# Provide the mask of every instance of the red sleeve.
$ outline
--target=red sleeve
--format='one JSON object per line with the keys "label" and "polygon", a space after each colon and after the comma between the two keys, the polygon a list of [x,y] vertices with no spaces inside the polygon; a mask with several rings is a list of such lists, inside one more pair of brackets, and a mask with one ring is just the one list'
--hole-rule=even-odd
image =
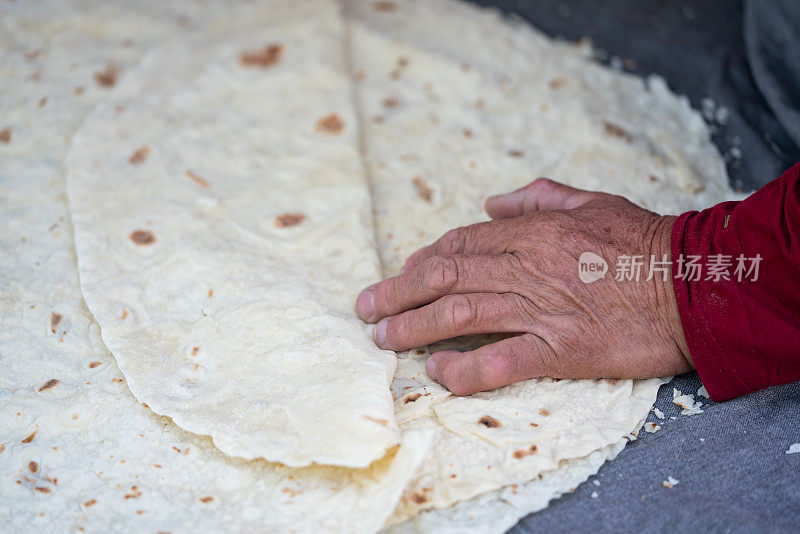
{"label": "red sleeve", "polygon": [[[721,401],[766,387],[800,380],[800,164],[796,164],[780,178],[769,183],[742,202],[726,202],[700,212],[683,213],[674,223],[671,239],[674,285],[681,321],[691,357],[702,381],[713,400]],[[697,279],[697,270],[687,267],[693,256],[700,256],[701,276]],[[728,279],[717,274],[727,264]]]}

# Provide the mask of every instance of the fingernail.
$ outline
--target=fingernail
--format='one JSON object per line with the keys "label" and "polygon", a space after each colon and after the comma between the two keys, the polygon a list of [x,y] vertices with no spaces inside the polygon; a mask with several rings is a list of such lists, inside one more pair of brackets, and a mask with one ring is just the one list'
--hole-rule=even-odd
{"label": "fingernail", "polygon": [[383,346],[386,338],[387,323],[387,319],[382,319],[376,326],[375,334],[375,338],[376,342],[379,346]]}
{"label": "fingernail", "polygon": [[426,363],[426,371],[429,376],[432,380],[436,381],[436,366],[435,359],[430,355]]}
{"label": "fingernail", "polygon": [[356,304],[356,310],[359,316],[363,319],[368,319],[374,314],[374,294],[372,289],[365,290],[358,296]]}

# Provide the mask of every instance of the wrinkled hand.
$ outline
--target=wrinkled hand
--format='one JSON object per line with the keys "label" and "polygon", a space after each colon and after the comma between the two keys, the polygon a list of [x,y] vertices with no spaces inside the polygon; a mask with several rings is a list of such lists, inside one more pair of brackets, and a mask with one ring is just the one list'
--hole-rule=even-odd
{"label": "wrinkled hand", "polygon": [[[452,230],[431,245],[417,251],[406,262],[403,273],[365,289],[357,298],[357,313],[364,321],[377,324],[375,338],[381,348],[400,351],[463,335],[493,333],[511,333],[515,335],[469,352],[439,351],[429,357],[426,368],[429,376],[457,395],[466,395],[535,377],[574,378],[645,378],[682,373],[692,369],[672,287],[672,273],[663,276],[658,270],[648,281],[650,259],[670,258],[670,234],[674,217],[658,216],[618,196],[579,190],[543,178],[519,190],[487,200],[486,210],[494,220]],[[587,250],[607,260],[610,270],[605,277],[587,285],[578,277],[578,257]],[[644,256],[640,279],[617,281],[611,271],[619,256]]]}

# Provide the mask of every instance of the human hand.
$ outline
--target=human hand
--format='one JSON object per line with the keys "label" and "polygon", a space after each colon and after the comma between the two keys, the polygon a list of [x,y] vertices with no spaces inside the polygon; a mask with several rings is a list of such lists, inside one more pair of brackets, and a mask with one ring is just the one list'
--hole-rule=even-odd
{"label": "human hand", "polygon": [[[651,259],[670,258],[670,234],[675,217],[656,215],[618,196],[575,189],[541,177],[518,191],[488,199],[485,209],[494,220],[451,230],[434,243],[415,252],[408,259],[401,274],[369,287],[357,297],[357,314],[368,323],[377,323],[375,341],[381,348],[400,351],[463,335],[509,332],[516,335],[468,352],[440,351],[430,355],[426,367],[429,376],[457,395],[467,395],[542,375],[557,378],[646,378],[683,373],[692,369],[673,290],[671,271],[648,278]],[[578,278],[578,259],[583,252],[593,252],[613,266],[619,256],[644,256],[640,280],[618,280],[608,275],[588,285]]]}

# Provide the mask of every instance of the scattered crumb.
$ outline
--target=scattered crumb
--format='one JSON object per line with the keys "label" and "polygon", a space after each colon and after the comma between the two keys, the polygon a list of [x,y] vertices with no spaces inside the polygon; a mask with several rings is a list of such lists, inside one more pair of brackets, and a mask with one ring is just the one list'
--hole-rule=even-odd
{"label": "scattered crumb", "polygon": [[595,490],[593,493],[592,491],[591,498],[598,498],[598,494]]}
{"label": "scattered crumb", "polygon": [[596,479],[592,481],[593,485],[597,486],[601,486],[599,485],[601,484],[599,480]]}
{"label": "scattered crumb", "polygon": [[694,401],[694,394],[682,394],[682,392],[676,389],[673,389],[673,403],[682,408],[681,415],[696,415],[704,412],[701,408],[703,404],[699,401]]}
{"label": "scattered crumb", "polygon": [[665,417],[664,413],[660,410],[658,408],[654,407],[653,409],[653,413],[657,416],[656,417],[663,420]]}
{"label": "scattered crumb", "polygon": [[786,454],[791,454],[800,453],[800,443],[793,443],[786,452]]}
{"label": "scattered crumb", "polygon": [[697,394],[699,396],[701,396],[710,399],[710,397],[705,387],[703,386],[702,386],[698,389]]}
{"label": "scattered crumb", "polygon": [[660,430],[661,426],[653,422],[646,422],[644,426],[644,430],[649,433],[654,433]]}
{"label": "scattered crumb", "polygon": [[668,488],[666,489],[671,489],[680,482],[679,481],[679,480],[669,476],[668,479],[662,482],[663,487]]}

